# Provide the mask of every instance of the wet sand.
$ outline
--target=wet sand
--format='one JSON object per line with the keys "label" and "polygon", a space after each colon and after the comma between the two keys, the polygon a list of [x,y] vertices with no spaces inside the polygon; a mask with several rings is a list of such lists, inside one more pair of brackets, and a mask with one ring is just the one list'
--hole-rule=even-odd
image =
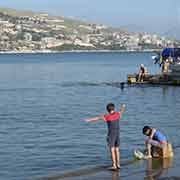
{"label": "wet sand", "polygon": [[58,175],[46,177],[39,178],[39,180],[62,180],[60,179],[69,180],[89,180],[93,179],[100,180],[117,180],[121,179],[132,180],[136,179],[139,180],[143,179],[148,180],[180,180],[180,156],[178,153],[179,148],[175,150],[175,157],[171,159],[161,159],[143,160],[137,161],[139,160],[124,160],[122,163],[122,169],[118,171],[113,171],[107,170],[108,166],[86,167],[76,171],[69,171],[65,173]]}

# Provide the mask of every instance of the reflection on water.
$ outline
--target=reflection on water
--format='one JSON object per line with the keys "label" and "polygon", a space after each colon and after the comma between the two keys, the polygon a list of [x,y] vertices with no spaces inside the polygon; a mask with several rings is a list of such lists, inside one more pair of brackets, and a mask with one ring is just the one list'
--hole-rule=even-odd
{"label": "reflection on water", "polygon": [[168,86],[163,86],[162,89],[162,93],[164,97],[165,98],[168,94]]}
{"label": "reflection on water", "polygon": [[119,180],[120,178],[120,172],[119,171],[115,171],[113,172],[112,173],[112,180]]}
{"label": "reflection on water", "polygon": [[151,159],[147,160],[147,168],[146,175],[144,179],[147,180],[155,180],[160,178],[163,174],[167,172],[168,169],[172,167],[173,163],[173,158],[168,158],[166,159]]}

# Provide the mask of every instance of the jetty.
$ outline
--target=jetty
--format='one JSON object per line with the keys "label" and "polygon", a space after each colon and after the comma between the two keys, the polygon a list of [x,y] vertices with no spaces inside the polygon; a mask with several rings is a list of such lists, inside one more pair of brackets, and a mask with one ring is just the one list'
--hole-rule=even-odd
{"label": "jetty", "polygon": [[153,61],[154,59],[154,64],[158,64],[162,69],[162,70],[161,74],[157,74],[153,75],[149,74],[146,67],[142,64],[141,64],[140,68],[139,73],[132,74],[128,74],[127,77],[127,84],[135,84],[139,85],[143,84],[160,85],[169,85],[180,86],[180,48],[166,48],[161,52],[155,56],[152,56]]}
{"label": "jetty", "polygon": [[166,77],[168,78],[163,78],[165,77],[161,74],[150,75],[146,75],[143,80],[144,81],[138,81],[138,74],[128,74],[127,77],[127,84],[142,85],[142,84],[159,85],[167,85],[180,86],[180,77],[174,76],[176,75],[170,74]]}

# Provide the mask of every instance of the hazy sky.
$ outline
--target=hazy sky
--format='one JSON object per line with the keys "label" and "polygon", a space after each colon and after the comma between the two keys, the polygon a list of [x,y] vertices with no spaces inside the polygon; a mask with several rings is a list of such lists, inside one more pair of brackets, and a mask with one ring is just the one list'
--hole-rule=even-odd
{"label": "hazy sky", "polygon": [[75,17],[79,19],[85,20],[89,20],[90,22],[101,23],[113,26],[124,27],[128,27],[132,31],[144,31],[164,33],[180,25],[180,0],[0,0],[0,6],[5,7],[9,7],[19,9],[24,9],[37,11],[48,12],[52,14],[61,15],[71,17]]}

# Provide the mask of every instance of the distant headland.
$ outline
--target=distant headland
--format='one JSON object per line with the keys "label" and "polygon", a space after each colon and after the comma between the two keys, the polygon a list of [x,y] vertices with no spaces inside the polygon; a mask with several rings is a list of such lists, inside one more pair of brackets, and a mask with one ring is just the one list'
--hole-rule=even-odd
{"label": "distant headland", "polygon": [[42,53],[75,52],[107,52],[111,51],[128,52],[141,52],[157,51],[163,48],[168,46],[170,47],[179,46],[180,42],[174,39],[170,39],[165,37],[162,37],[156,34],[142,33],[132,33],[127,30],[119,28],[107,27],[106,25],[100,24],[89,23],[74,19],[66,18],[62,16],[53,16],[46,13],[39,13],[28,11],[19,11],[12,9],[4,8],[0,8],[0,53]]}

